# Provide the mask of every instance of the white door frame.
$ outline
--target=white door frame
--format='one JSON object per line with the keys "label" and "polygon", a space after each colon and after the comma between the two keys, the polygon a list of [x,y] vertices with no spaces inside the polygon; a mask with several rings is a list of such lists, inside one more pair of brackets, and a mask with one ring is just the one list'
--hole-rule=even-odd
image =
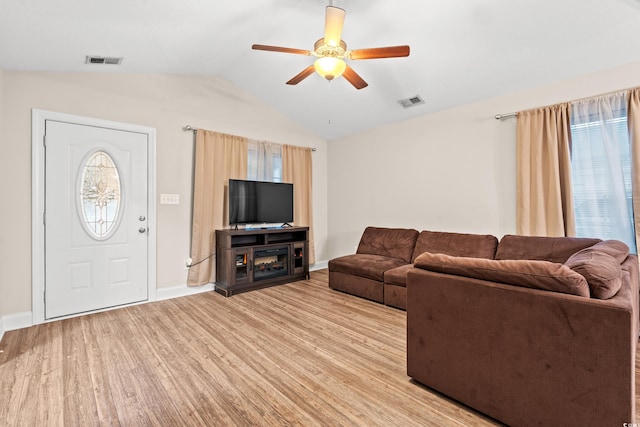
{"label": "white door frame", "polygon": [[52,120],[75,124],[102,127],[146,134],[148,138],[148,241],[148,301],[156,301],[156,168],[156,128],[97,119],[37,109],[32,109],[32,321],[33,325],[45,322],[45,305],[44,301],[45,283],[45,232],[44,221],[45,199],[45,152],[44,148],[45,120]]}

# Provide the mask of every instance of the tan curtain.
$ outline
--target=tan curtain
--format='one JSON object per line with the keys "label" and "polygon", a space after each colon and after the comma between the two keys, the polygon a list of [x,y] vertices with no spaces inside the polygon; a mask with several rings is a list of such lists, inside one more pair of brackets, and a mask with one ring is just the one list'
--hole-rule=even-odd
{"label": "tan curtain", "polygon": [[196,135],[192,239],[191,257],[194,264],[206,260],[189,269],[188,286],[197,286],[215,281],[215,256],[212,256],[215,251],[215,230],[227,227],[227,206],[225,202],[225,190],[229,178],[238,179],[245,179],[247,172],[247,139],[240,137],[203,130],[197,130]]}
{"label": "tan curtain", "polygon": [[315,263],[315,253],[313,232],[312,177],[312,149],[307,147],[284,145],[282,147],[282,164],[283,182],[294,183],[294,225],[299,226],[309,226],[309,264]]}
{"label": "tan curtain", "polygon": [[636,245],[640,248],[640,88],[629,90],[627,96],[628,100],[627,111],[628,128],[631,148],[632,182],[632,198],[634,217]]}
{"label": "tan curtain", "polygon": [[565,103],[557,105],[518,113],[517,124],[517,234],[543,236],[575,236],[575,219],[571,188],[570,148],[571,144],[569,104]]}

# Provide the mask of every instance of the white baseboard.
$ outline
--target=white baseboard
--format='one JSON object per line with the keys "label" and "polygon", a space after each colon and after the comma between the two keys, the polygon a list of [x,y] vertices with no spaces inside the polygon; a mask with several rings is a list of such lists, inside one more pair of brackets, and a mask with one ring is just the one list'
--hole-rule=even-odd
{"label": "white baseboard", "polygon": [[156,301],[170,299],[185,296],[192,295],[204,292],[212,291],[215,289],[215,285],[212,283],[207,284],[195,287],[189,287],[186,285],[177,286],[173,287],[159,288],[156,291]]}
{"label": "white baseboard", "polygon": [[29,327],[33,325],[33,319],[32,312],[24,312],[7,315],[0,317],[0,340],[5,332],[23,328]]}
{"label": "white baseboard", "polygon": [[5,331],[9,331],[23,328],[27,327],[32,326],[33,322],[33,316],[31,311],[27,311],[29,312],[24,312],[7,315],[2,317],[3,322]]}
{"label": "white baseboard", "polygon": [[314,271],[328,268],[328,261],[317,261],[317,262],[311,265],[310,265],[309,269],[310,271]]}

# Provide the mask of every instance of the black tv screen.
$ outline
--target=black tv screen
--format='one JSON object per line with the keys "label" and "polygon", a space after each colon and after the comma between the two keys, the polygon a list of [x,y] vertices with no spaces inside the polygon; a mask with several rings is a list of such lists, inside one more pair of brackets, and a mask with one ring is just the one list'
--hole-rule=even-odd
{"label": "black tv screen", "polygon": [[229,225],[238,224],[293,223],[293,184],[285,183],[229,179],[228,191]]}

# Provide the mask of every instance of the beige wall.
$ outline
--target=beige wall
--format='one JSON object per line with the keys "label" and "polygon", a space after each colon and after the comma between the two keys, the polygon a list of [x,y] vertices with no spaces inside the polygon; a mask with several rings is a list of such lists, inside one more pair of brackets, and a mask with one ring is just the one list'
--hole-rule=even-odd
{"label": "beige wall", "polygon": [[226,81],[219,78],[169,75],[19,72],[0,72],[0,96],[5,107],[0,120],[11,125],[0,129],[1,142],[0,171],[4,200],[0,225],[0,316],[31,311],[31,108],[154,127],[157,132],[157,193],[175,193],[180,195],[180,205],[157,205],[157,288],[180,286],[186,283],[184,260],[189,254],[190,228],[190,212],[193,135],[181,129],[186,125],[280,143],[316,147],[314,155],[314,213],[317,260],[327,260],[327,182],[326,177],[327,143]]}
{"label": "beige wall", "polygon": [[[8,271],[11,265],[9,261],[11,248],[6,234],[3,227],[0,231],[0,316],[4,313],[8,313],[10,308],[8,304],[8,300],[4,296],[10,292],[11,285],[4,277],[3,272]],[[4,90],[4,71],[0,67],[0,182],[3,189],[7,188],[9,183],[14,182],[14,178],[10,176],[9,171],[6,170],[3,159],[8,158],[10,145],[8,140],[4,137],[4,125],[5,119],[3,114],[5,101]],[[11,208],[12,202],[6,199],[2,204],[0,211],[0,224],[5,224],[12,217],[11,213],[14,209]],[[3,332],[2,322],[0,320],[0,337]]]}
{"label": "beige wall", "polygon": [[[354,252],[363,229],[368,225],[404,227],[442,231],[489,233],[499,237],[515,231],[515,119],[495,120],[495,114],[513,112],[597,95],[640,85],[640,62],[553,84],[444,111],[357,135],[329,142],[328,178],[329,182],[329,258]],[[421,93],[428,103],[429,93]]]}

